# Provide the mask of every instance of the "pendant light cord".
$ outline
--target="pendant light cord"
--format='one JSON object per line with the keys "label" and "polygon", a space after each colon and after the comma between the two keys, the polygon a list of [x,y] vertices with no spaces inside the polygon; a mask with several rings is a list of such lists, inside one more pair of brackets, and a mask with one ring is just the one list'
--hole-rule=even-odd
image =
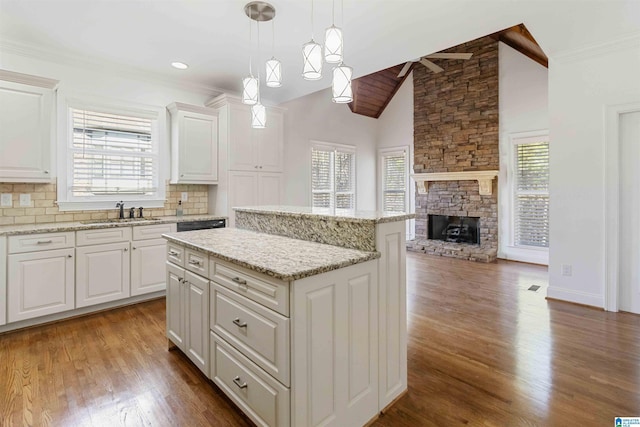
{"label": "pendant light cord", "polygon": [[314,4],[313,0],[311,0],[311,22],[312,36],[311,38],[313,41],[314,37],[314,22],[313,18],[314,12]]}
{"label": "pendant light cord", "polygon": [[332,26],[335,26],[335,0],[332,0]]}
{"label": "pendant light cord", "polygon": [[272,57],[274,57],[275,53],[275,26],[273,18],[271,21],[272,23]]}
{"label": "pendant light cord", "polygon": [[249,64],[249,75],[252,75],[252,57],[251,53],[252,49],[252,20],[250,17],[249,23],[250,25],[249,30],[249,38],[250,46],[249,53],[250,51]]}

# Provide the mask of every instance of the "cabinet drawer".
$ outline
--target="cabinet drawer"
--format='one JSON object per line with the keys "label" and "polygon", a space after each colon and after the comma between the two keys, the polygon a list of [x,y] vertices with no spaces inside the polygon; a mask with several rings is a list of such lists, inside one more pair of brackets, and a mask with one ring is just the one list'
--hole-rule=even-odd
{"label": "cabinet drawer", "polygon": [[127,242],[131,240],[131,227],[115,227],[113,228],[108,228],[78,231],[76,234],[76,246],[83,246],[99,244],[122,242]]}
{"label": "cabinet drawer", "polygon": [[209,268],[208,255],[202,253],[191,249],[185,249],[184,256],[184,265],[186,269],[205,277],[208,277],[209,273]]}
{"label": "cabinet drawer", "polygon": [[176,231],[176,224],[154,224],[156,225],[134,226],[133,229],[133,240],[141,240],[161,238],[162,234],[174,232]]}
{"label": "cabinet drawer", "polygon": [[225,393],[230,399],[236,403],[247,416],[259,426],[281,427],[289,426],[290,394],[289,390],[258,367],[211,331],[210,343],[211,347],[211,378]]}
{"label": "cabinet drawer", "polygon": [[185,265],[185,258],[184,260],[185,253],[185,249],[184,247],[171,242],[167,242],[167,261],[182,267],[186,266]]}
{"label": "cabinet drawer", "polygon": [[45,250],[68,248],[73,248],[75,244],[75,237],[74,232],[61,232],[59,233],[50,233],[36,234],[13,236],[9,236],[8,243],[9,241],[8,251],[10,254],[17,253],[21,253]]}
{"label": "cabinet drawer", "polygon": [[215,283],[211,287],[210,328],[259,366],[286,386],[290,386],[289,358],[290,346],[289,319],[250,300]]}
{"label": "cabinet drawer", "polygon": [[211,278],[221,285],[238,293],[285,316],[289,316],[289,287],[288,282],[281,281],[217,259],[212,258],[210,262]]}

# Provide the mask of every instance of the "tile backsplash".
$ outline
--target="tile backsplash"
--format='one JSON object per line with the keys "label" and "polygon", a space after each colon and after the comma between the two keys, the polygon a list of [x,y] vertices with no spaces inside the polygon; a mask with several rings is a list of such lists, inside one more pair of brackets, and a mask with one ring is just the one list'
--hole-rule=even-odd
{"label": "tile backsplash", "polygon": [[[57,197],[56,184],[39,184],[5,183],[0,182],[0,193],[12,193],[12,207],[0,207],[0,225],[45,223],[117,218],[118,212],[116,208],[106,210],[72,211],[60,212],[56,203]],[[166,183],[166,200],[163,208],[150,208],[144,210],[144,216],[169,216],[176,215],[176,211],[182,192],[188,192],[188,200],[182,203],[184,215],[208,214],[208,185],[180,184],[175,185]],[[20,207],[20,194],[29,194],[31,199],[29,207]]]}

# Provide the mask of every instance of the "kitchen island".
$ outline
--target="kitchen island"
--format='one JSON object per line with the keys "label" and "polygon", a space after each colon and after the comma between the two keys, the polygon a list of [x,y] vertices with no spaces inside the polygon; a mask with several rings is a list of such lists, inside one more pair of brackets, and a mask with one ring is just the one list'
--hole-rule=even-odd
{"label": "kitchen island", "polygon": [[167,337],[171,346],[175,345],[249,417],[259,426],[363,426],[379,414],[378,324],[379,315],[378,292],[378,252],[358,250],[245,230],[229,228],[165,234],[167,241]]}

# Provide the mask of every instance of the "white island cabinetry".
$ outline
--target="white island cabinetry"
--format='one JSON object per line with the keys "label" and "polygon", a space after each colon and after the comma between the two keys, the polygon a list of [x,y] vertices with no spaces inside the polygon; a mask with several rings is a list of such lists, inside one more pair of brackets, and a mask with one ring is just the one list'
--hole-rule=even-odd
{"label": "white island cabinetry", "polygon": [[[182,232],[166,236],[174,246],[184,242],[183,252],[196,251],[210,260],[204,280],[209,280],[209,377],[258,426],[361,426],[378,416],[378,343],[377,254],[233,229]],[[185,313],[180,314],[180,309],[199,311],[198,304],[186,306],[179,300],[185,296],[179,289],[180,266],[167,261],[170,287],[175,286],[177,290],[168,292],[167,307],[168,325],[167,338],[186,353],[185,332],[202,318]],[[245,255],[240,248],[252,243],[257,249]],[[181,334],[174,331],[182,318],[186,320]],[[291,271],[292,266],[304,265],[300,271]]]}

